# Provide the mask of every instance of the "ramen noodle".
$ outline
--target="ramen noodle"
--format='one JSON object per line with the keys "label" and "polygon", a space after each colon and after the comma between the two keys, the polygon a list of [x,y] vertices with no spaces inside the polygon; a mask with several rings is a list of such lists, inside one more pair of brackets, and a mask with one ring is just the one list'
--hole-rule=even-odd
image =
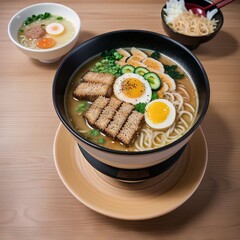
{"label": "ramen noodle", "polygon": [[200,17],[194,14],[190,11],[188,11],[182,13],[178,16],[171,22],[169,24],[170,27],[176,31],[185,35],[194,36],[200,36],[207,35],[213,32],[214,32],[215,28],[216,28],[217,22],[215,19],[210,20],[205,17],[202,16]]}
{"label": "ramen noodle", "polygon": [[165,16],[164,16],[166,23],[167,24],[174,30],[182,34],[190,36],[202,36],[207,35],[214,32],[215,29],[217,25],[217,20],[213,19],[208,19],[207,17],[195,15],[191,10],[188,11],[185,6],[185,4],[184,0],[170,0],[166,2],[166,8],[163,9]]}

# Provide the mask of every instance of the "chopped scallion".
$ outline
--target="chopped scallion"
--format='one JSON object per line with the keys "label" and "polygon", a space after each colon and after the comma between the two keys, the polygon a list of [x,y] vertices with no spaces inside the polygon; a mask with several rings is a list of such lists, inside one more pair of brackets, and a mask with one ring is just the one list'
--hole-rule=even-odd
{"label": "chopped scallion", "polygon": [[96,129],[93,129],[89,131],[89,134],[92,136],[99,136],[100,135],[100,131]]}
{"label": "chopped scallion", "polygon": [[45,12],[44,14],[32,15],[31,17],[27,17],[25,21],[24,20],[24,25],[28,25],[35,21],[40,20],[42,20],[52,17],[51,13]]}
{"label": "chopped scallion", "polygon": [[99,144],[104,144],[105,140],[104,138],[99,138],[98,141]]}
{"label": "chopped scallion", "polygon": [[82,103],[81,101],[76,109],[77,112],[81,114],[82,113],[86,112],[89,106],[88,102],[83,101]]}

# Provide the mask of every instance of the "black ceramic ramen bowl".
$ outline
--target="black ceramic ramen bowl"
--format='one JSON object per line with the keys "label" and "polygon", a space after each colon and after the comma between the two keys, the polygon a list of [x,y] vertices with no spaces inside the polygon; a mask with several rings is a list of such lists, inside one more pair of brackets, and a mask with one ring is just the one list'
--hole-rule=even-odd
{"label": "black ceramic ramen bowl", "polygon": [[[188,36],[180,33],[172,29],[165,21],[165,14],[163,10],[167,7],[166,6],[165,4],[161,12],[162,24],[165,31],[168,35],[168,36],[182,44],[191,50],[198,48],[200,44],[204,43],[209,41],[215,37],[222,27],[224,20],[223,14],[222,13],[220,9],[218,9],[218,11],[214,16],[214,18],[218,21],[217,24],[216,28],[214,32],[207,35],[201,36]],[[194,0],[187,0],[184,2],[188,3],[192,3],[197,4],[203,7],[210,5],[211,3],[210,1]]]}
{"label": "black ceramic ramen bowl", "polygon": [[[103,163],[116,168],[127,169],[139,169],[154,166],[168,159],[180,150],[189,140],[194,132],[203,120],[208,108],[210,96],[210,91],[208,78],[204,69],[199,61],[187,48],[175,41],[161,34],[142,30],[121,30],[107,33],[97,36],[83,43],[70,52],[62,61],[55,75],[52,90],[54,106],[57,114],[62,123],[72,135],[80,146],[94,158]],[[145,151],[123,151],[107,148],[102,145],[98,145],[81,136],[77,130],[75,130],[68,118],[65,106],[65,100],[64,96],[69,82],[74,73],[90,59],[106,50],[121,48],[126,48],[133,47],[153,50],[159,52],[173,60],[177,64],[183,68],[186,73],[192,80],[196,88],[199,101],[199,105],[194,123],[186,133],[175,141],[163,147]]]}

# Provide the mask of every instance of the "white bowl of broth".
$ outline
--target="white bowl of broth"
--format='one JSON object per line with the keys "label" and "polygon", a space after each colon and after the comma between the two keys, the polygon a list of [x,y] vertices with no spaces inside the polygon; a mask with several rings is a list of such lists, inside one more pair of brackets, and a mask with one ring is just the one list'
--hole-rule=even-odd
{"label": "white bowl of broth", "polygon": [[[53,86],[53,100],[56,111],[60,119],[82,148],[99,161],[113,167],[125,169],[140,169],[156,165],[168,159],[186,145],[190,138],[205,116],[209,104],[210,90],[207,76],[201,64],[189,50],[173,40],[160,34],[138,30],[123,30],[103,34],[92,39],[79,46],[65,57],[56,73]],[[145,113],[138,127],[138,122],[129,122],[133,112],[143,111],[133,103],[133,108],[128,112],[114,136],[109,133],[108,128],[126,113],[121,111],[123,104],[129,104],[128,100],[120,99],[117,93],[113,90],[110,95],[103,97],[109,100],[106,107],[110,105],[112,98],[120,101],[104,128],[99,127],[106,108],[100,110],[95,122],[92,122],[87,113],[97,100],[81,99],[77,99],[74,93],[78,86],[87,81],[85,76],[90,72],[97,74],[105,74],[109,70],[111,75],[115,74],[114,85],[125,74],[121,71],[126,66],[136,70],[140,66],[160,76],[162,87],[152,90],[152,97],[150,102],[157,98],[166,100],[174,106],[176,112],[175,121],[163,129],[156,129],[147,124]],[[106,62],[104,55],[106,51],[120,54],[130,53],[125,58],[110,60],[114,62],[113,67],[107,70],[98,63]],[[120,136],[132,131],[132,127],[135,129],[130,142],[125,142]],[[133,56],[137,49],[148,61]],[[161,63],[155,67],[156,61]],[[163,70],[155,69],[162,66]],[[115,68],[116,61],[119,66]],[[154,113],[159,112],[155,108]],[[97,88],[93,95],[98,92]],[[140,103],[145,100],[140,99]]]}
{"label": "white bowl of broth", "polygon": [[[80,18],[76,12],[67,6],[55,3],[39,3],[26,7],[15,14],[11,19],[8,25],[8,34],[13,43],[26,55],[31,58],[36,59],[42,62],[49,63],[56,62],[73,48],[77,41],[80,33],[81,23]],[[51,23],[53,31],[51,31],[49,27]],[[59,25],[61,28],[59,31]]]}

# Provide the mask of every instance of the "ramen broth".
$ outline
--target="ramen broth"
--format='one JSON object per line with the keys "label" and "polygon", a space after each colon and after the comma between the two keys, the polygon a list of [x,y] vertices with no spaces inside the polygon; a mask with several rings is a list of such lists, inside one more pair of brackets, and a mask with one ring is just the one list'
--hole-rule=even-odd
{"label": "ramen broth", "polygon": [[[73,24],[68,20],[60,16],[50,15],[50,17],[45,19],[39,19],[32,22],[28,24],[24,23],[21,26],[18,32],[18,40],[21,45],[29,48],[39,50],[52,48],[56,48],[63,45],[68,42],[74,37],[75,33],[75,29]],[[39,27],[43,33],[39,35],[41,36],[34,37],[26,35],[28,31],[37,27],[39,32]],[[53,26],[52,30],[53,28],[58,29],[59,25],[63,28],[61,32],[56,32],[56,30],[51,33],[50,33],[46,30],[47,28],[50,24],[58,24],[58,26]],[[52,40],[52,44],[45,41],[42,46],[38,44],[41,39],[48,40]]]}
{"label": "ramen broth", "polygon": [[[83,114],[79,114],[76,110],[78,107],[81,101],[74,98],[72,94],[77,85],[79,84],[83,75],[88,71],[93,68],[96,62],[100,61],[102,57],[101,56],[97,56],[80,66],[74,74],[69,82],[65,95],[65,108],[68,118],[71,123],[72,127],[83,137],[99,145],[112,149],[116,150],[129,151],[139,151],[134,144],[128,147],[125,146],[117,140],[115,141],[110,138],[104,134],[100,132],[100,135],[96,137],[91,136],[89,133],[93,128],[89,125],[83,116]],[[183,73],[184,77],[180,80],[176,80],[176,86],[177,84],[176,92],[181,94],[179,88],[180,85],[182,90],[183,89],[188,92],[189,96],[189,100],[184,100],[194,108],[194,112],[193,114],[195,119],[198,107],[198,99],[197,92],[195,86],[192,81],[188,76],[186,72],[176,63],[166,56],[162,54],[159,60],[162,64],[167,65],[178,65],[177,72]],[[186,122],[190,123],[190,118],[187,114],[183,114],[182,117]],[[144,123],[140,131],[151,128],[144,122]],[[152,51],[144,49],[140,49],[143,51],[149,56]],[[101,138],[105,139],[103,144],[99,144],[97,140]],[[195,120],[192,120],[188,128],[184,133],[186,133],[191,127]],[[151,129],[153,132],[159,130]],[[176,139],[182,136],[183,135],[179,135]],[[166,145],[171,142],[164,144]],[[139,137],[137,135],[136,139]],[[141,150],[146,150],[145,148]]]}

